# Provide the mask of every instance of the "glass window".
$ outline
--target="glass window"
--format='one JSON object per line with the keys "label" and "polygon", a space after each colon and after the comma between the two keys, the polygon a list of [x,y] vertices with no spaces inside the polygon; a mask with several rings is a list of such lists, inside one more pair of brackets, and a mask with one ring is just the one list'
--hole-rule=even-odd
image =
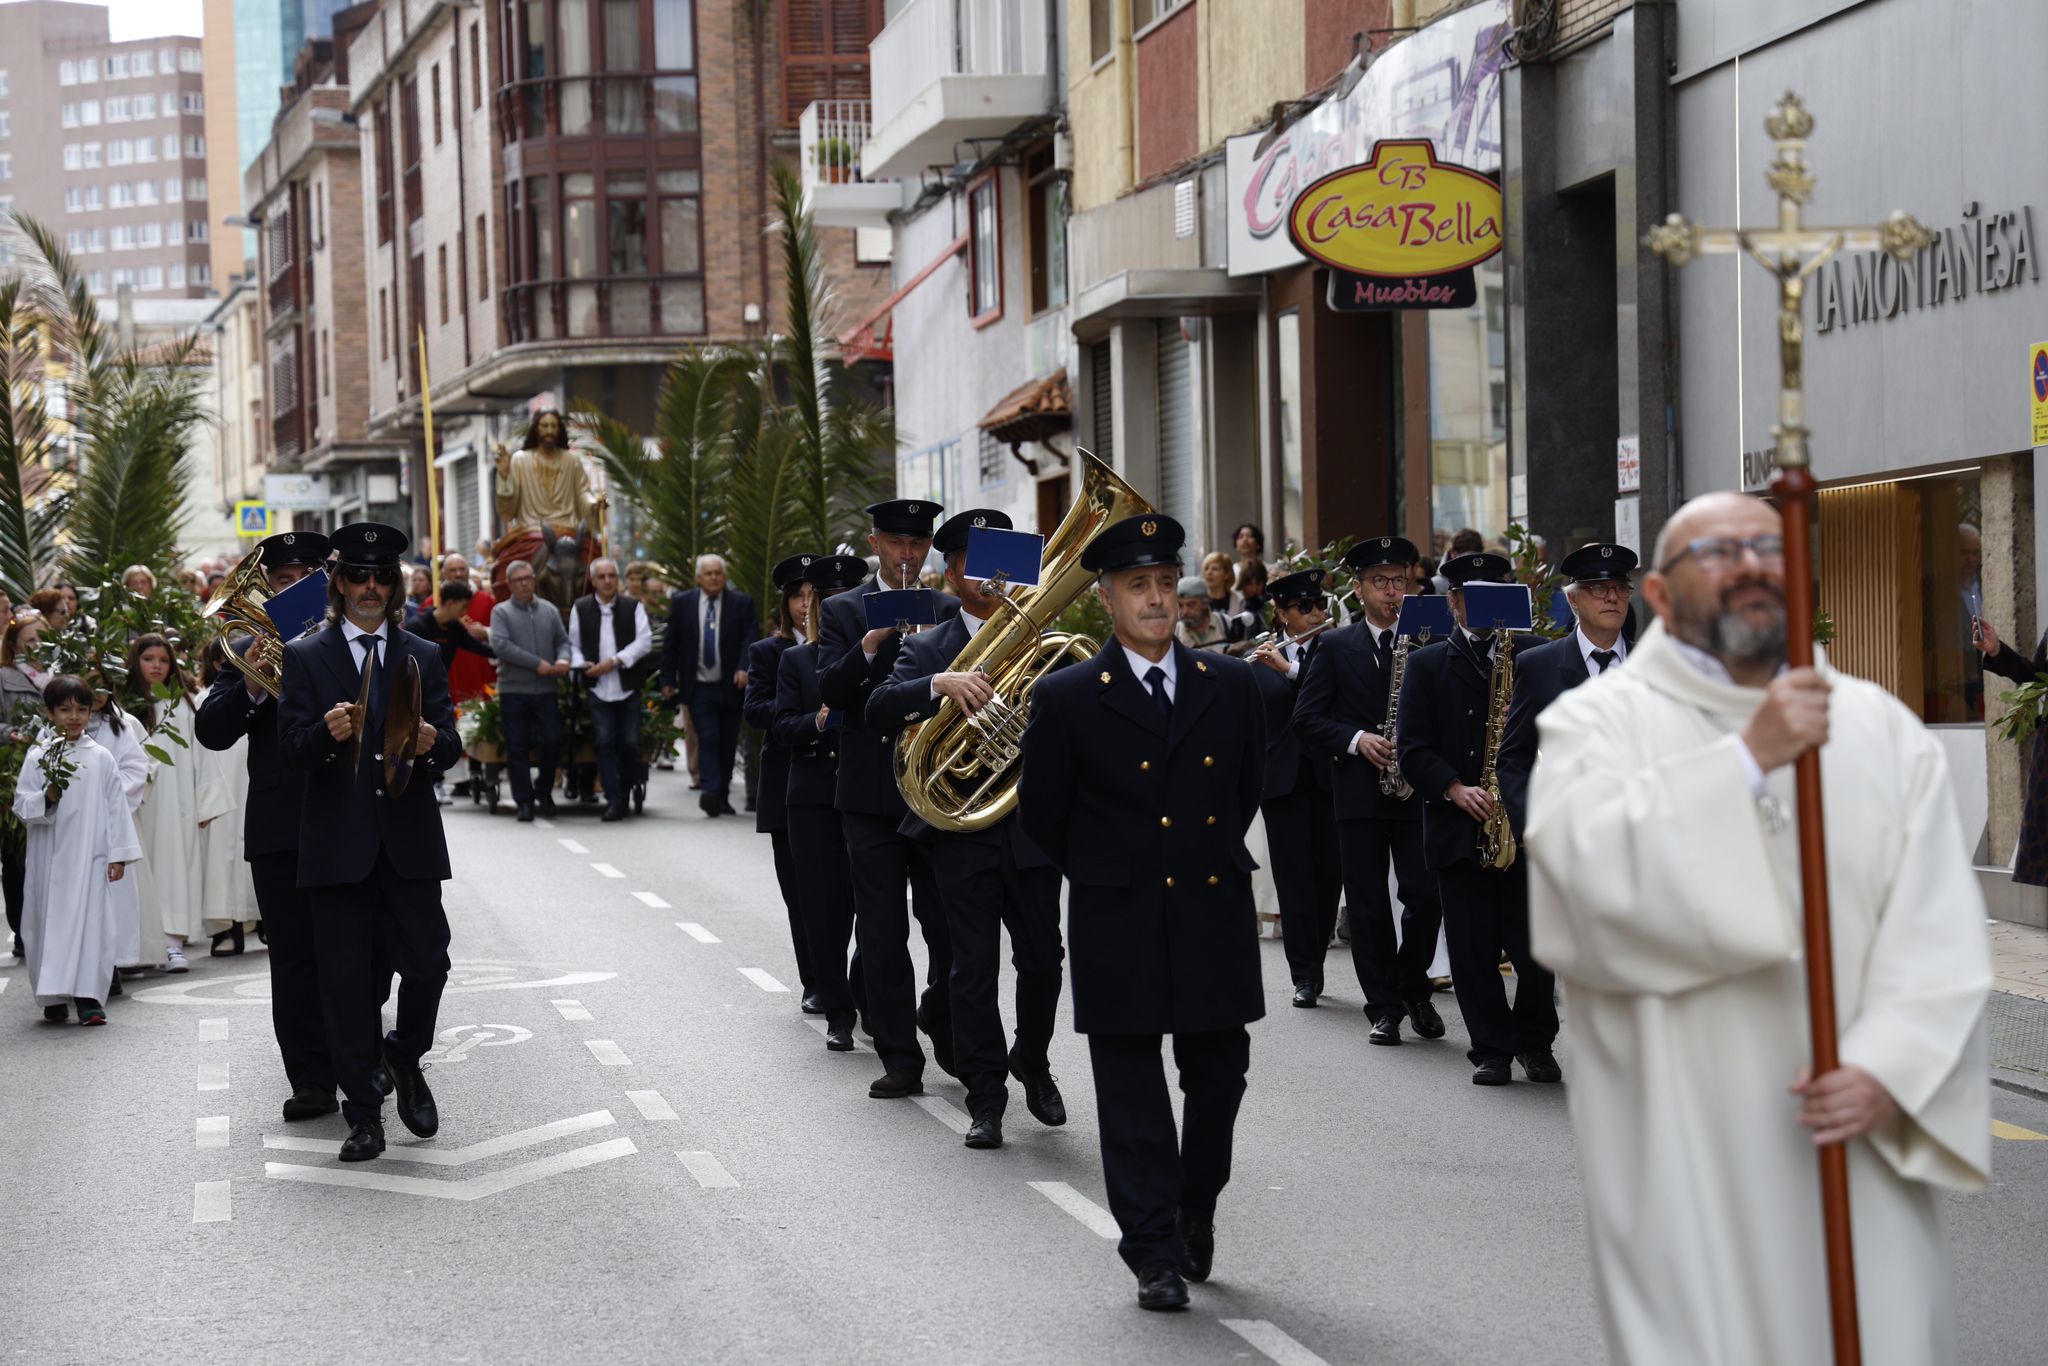
{"label": "glass window", "polygon": [[112,123],[129,121],[129,102],[127,97],[113,97],[105,101],[105,122]]}
{"label": "glass window", "polygon": [[209,230],[207,220],[202,218],[187,221],[186,241],[191,242],[204,242],[209,240]]}
{"label": "glass window", "polygon": [[133,97],[132,104],[133,117],[139,120],[155,118],[157,114],[157,97],[153,94],[144,94]]}
{"label": "glass window", "polygon": [[167,160],[176,160],[179,154],[178,138],[175,134],[163,135],[161,144],[163,157]]}
{"label": "glass window", "polygon": [[158,159],[156,141],[152,138],[145,138],[137,141],[135,150],[137,162],[154,162]]}
{"label": "glass window", "polygon": [[607,177],[607,227],[609,250],[609,275],[635,275],[647,273],[646,177],[640,172],[612,172]]}
{"label": "glass window", "polygon": [[146,179],[135,182],[134,189],[137,203],[143,205],[155,205],[160,201],[156,182],[150,179]]}
{"label": "glass window", "polygon": [[[557,74],[564,76],[585,76],[592,71],[589,0],[557,0]],[[565,136],[585,135],[591,131],[591,100],[590,83],[586,81],[564,81],[559,90],[560,133]]]}
{"label": "glass window", "polygon": [[1001,270],[997,180],[991,176],[969,191],[971,273],[970,314],[977,318],[998,314],[1001,308]]}
{"label": "glass window", "polygon": [[106,74],[109,79],[119,79],[126,78],[129,73],[129,62],[126,54],[114,54],[106,57]]}
{"label": "glass window", "polygon": [[82,167],[82,155],[80,146],[76,144],[66,144],[63,149],[62,158],[63,167],[68,170],[76,170]]}
{"label": "glass window", "polygon": [[203,58],[202,51],[197,48],[187,48],[181,50],[179,54],[179,65],[181,70],[189,72],[203,72]]}
{"label": "glass window", "polygon": [[[642,67],[639,37],[640,0],[604,0],[603,9],[605,69],[610,72],[637,73]],[[644,126],[644,86],[640,79],[613,79],[604,83],[607,131],[627,133],[643,131]]]}
{"label": "glass window", "polygon": [[73,61],[67,60],[60,63],[59,72],[59,85],[68,86],[75,84],[77,79],[76,65]]}
{"label": "glass window", "polygon": [[188,178],[185,183],[185,198],[191,202],[204,202],[208,197],[206,180],[200,178]]}
{"label": "glass window", "polygon": [[571,173],[562,177],[563,221],[563,275],[567,278],[587,278],[599,275],[599,261],[594,176],[590,173]]}
{"label": "glass window", "polygon": [[552,212],[551,182],[545,177],[532,177],[525,182],[527,202],[527,243],[532,262],[532,279],[545,281],[557,278],[554,222]]}
{"label": "glass window", "polygon": [[1064,305],[1068,298],[1066,181],[1049,175],[1031,187],[1032,309],[1034,313]]}
{"label": "glass window", "polygon": [[1276,385],[1277,389],[1281,495],[1280,524],[1270,545],[1277,547],[1304,540],[1306,534],[1303,497],[1303,443],[1302,428],[1300,311],[1290,309],[1276,317]]}
{"label": "glass window", "polygon": [[175,178],[168,178],[163,183],[163,196],[166,203],[182,202],[182,181]]}
{"label": "glass window", "polygon": [[[524,9],[523,27],[525,42],[521,77],[534,82],[546,75],[545,44],[547,28],[546,11],[542,0],[529,0]],[[536,83],[525,87],[525,136],[543,136],[546,132],[545,91]]]}
{"label": "glass window", "polygon": [[60,126],[70,128],[79,126],[79,112],[78,105],[74,102],[68,102],[61,105],[60,110]]}
{"label": "glass window", "polygon": [[83,210],[84,202],[83,189],[76,187],[70,187],[65,190],[65,207],[67,212],[78,212]]}
{"label": "glass window", "polygon": [[182,220],[175,220],[164,223],[164,232],[166,244],[171,245],[180,245],[184,240],[184,226]]}
{"label": "glass window", "polygon": [[660,200],[661,268],[664,274],[695,274],[701,269],[701,247],[699,213],[699,201],[693,198],[665,197]]}
{"label": "glass window", "polygon": [[86,188],[86,210],[91,211],[98,211],[104,207],[102,186],[92,185]]}
{"label": "glass window", "polygon": [[154,74],[154,67],[152,54],[146,50],[133,53],[130,58],[130,68],[133,75],[140,77]]}
{"label": "glass window", "polygon": [[99,126],[101,108],[99,100],[84,101],[80,107],[80,119],[83,126]]}
{"label": "glass window", "polygon": [[699,127],[697,78],[693,76],[683,77],[657,77],[651,82],[656,130],[660,132],[693,132]]}
{"label": "glass window", "polygon": [[654,67],[660,71],[694,70],[693,0],[653,0],[654,52]]}
{"label": "glass window", "polygon": [[[1979,654],[1972,645],[1972,618],[1982,614],[1982,505],[1979,475],[1973,472],[1954,477],[1914,480],[1904,485],[1918,505],[1921,624],[1922,719],[1928,723],[1981,721],[1987,685]],[[1989,681],[1994,693],[2015,686],[1995,676]],[[2015,648],[2026,653],[2026,641],[2014,641]]]}
{"label": "glass window", "polygon": [[183,262],[173,262],[168,269],[168,285],[173,288],[183,288],[186,281],[186,269]]}
{"label": "glass window", "polygon": [[112,207],[118,209],[133,206],[134,199],[131,186],[126,182],[117,182],[109,187],[109,201]]}
{"label": "glass window", "polygon": [[146,266],[141,269],[140,274],[139,287],[145,289],[161,289],[163,285],[163,271],[161,266]]}
{"label": "glass window", "polygon": [[101,166],[101,144],[96,142],[82,144],[83,164],[85,168],[97,168]]}
{"label": "glass window", "polygon": [[1114,0],[1090,0],[1089,10],[1090,30],[1090,52],[1091,62],[1100,62],[1111,54],[1113,43],[1113,10]]}
{"label": "glass window", "polygon": [[205,154],[205,141],[203,135],[187,135],[185,143],[185,153],[188,157],[204,159]]}
{"label": "glass window", "polygon": [[[1442,556],[1458,530],[1477,530],[1489,546],[1502,542],[1509,520],[1508,452],[1505,403],[1494,404],[1494,384],[1505,394],[1505,343],[1499,309],[1430,310],[1426,315],[1429,340],[1432,538],[1424,554]],[[1502,268],[1498,258],[1475,269],[1481,299],[1502,289]]]}
{"label": "glass window", "polygon": [[140,224],[138,230],[138,244],[147,248],[162,245],[161,225],[153,221]]}

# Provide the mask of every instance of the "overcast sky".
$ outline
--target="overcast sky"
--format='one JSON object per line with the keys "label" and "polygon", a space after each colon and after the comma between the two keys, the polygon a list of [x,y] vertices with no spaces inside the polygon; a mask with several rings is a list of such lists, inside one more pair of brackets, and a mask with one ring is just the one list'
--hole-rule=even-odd
{"label": "overcast sky", "polygon": [[171,35],[202,36],[202,0],[109,0],[111,35],[116,41]]}

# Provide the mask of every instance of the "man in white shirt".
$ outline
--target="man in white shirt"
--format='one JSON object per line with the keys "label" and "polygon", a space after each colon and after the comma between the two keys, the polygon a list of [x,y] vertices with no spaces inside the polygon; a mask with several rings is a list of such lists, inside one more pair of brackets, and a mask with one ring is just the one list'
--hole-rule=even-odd
{"label": "man in white shirt", "polygon": [[640,760],[638,746],[641,688],[648,672],[643,663],[652,649],[652,635],[644,604],[620,594],[620,576],[616,562],[604,557],[591,562],[587,575],[594,591],[572,604],[569,637],[572,669],[580,669],[586,683],[600,778],[607,802],[602,821],[619,821],[628,813],[627,787],[639,777]]}

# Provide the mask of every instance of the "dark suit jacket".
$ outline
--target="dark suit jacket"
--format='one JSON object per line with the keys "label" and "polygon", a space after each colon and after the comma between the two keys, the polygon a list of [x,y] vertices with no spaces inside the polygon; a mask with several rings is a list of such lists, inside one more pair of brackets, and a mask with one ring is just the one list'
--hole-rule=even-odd
{"label": "dark suit jacket", "polygon": [[1590,676],[1576,630],[1566,636],[1520,649],[1515,656],[1516,682],[1496,771],[1512,825],[1518,836],[1526,827],[1528,784],[1538,749],[1537,717],[1559,696],[1587,681]]}
{"label": "dark suit jacket", "polygon": [[[820,636],[817,653],[824,702],[845,712],[836,804],[841,811],[871,814],[899,823],[908,811],[896,787],[893,765],[894,738],[869,731],[865,721],[868,693],[891,676],[903,640],[901,636],[884,641],[871,664],[859,646],[868,629],[862,598],[881,589],[876,578],[872,577],[859,587],[827,599],[821,607]],[[936,595],[937,617],[942,624],[960,611],[959,599],[942,592]]]}
{"label": "dark suit jacket", "polygon": [[1176,695],[1170,722],[1159,711],[1113,636],[1095,658],[1051,674],[1036,685],[1025,741],[1020,808],[1022,827],[1069,880],[1069,936],[1076,1029],[1082,1033],[1151,1034],[1216,1030],[1244,1024],[1264,1014],[1252,873],[1256,866],[1243,841],[1263,790],[1266,749],[1263,712],[1249,665],[1224,655],[1175,645]]}
{"label": "dark suit jacket", "polygon": [[385,698],[394,697],[401,658],[417,659],[421,679],[422,717],[437,732],[430,751],[419,757],[403,795],[393,800],[383,793],[381,718],[372,718],[361,748],[361,768],[349,771],[349,743],[333,740],[323,717],[338,702],[354,703],[360,693],[359,651],[350,647],[340,626],[332,624],[286,645],[277,738],[283,764],[307,775],[299,832],[299,887],[350,885],[370,877],[381,849],[401,877],[414,880],[447,880],[450,868],[439,809],[432,790],[435,779],[458,763],[461,753],[447,682],[438,647],[394,627],[383,650]]}
{"label": "dark suit jacket", "polygon": [[228,750],[240,737],[248,736],[247,767],[250,786],[244,808],[244,857],[248,860],[296,852],[300,842],[300,819],[304,800],[305,776],[284,766],[279,753],[277,717],[278,701],[267,694],[251,702],[242,672],[230,665],[224,668],[201,701],[193,729],[201,746],[214,751]]}
{"label": "dark suit jacket", "polygon": [[[694,587],[671,594],[667,631],[662,645],[660,680],[663,687],[673,687],[684,704],[689,705],[700,685],[697,675],[702,633],[698,613],[703,591]],[[760,637],[758,617],[751,596],[728,585],[721,595],[721,614],[718,624],[719,679],[729,695],[725,699],[734,710],[742,705],[742,691],[731,684],[732,677],[743,668],[749,647]]]}
{"label": "dark suit jacket", "polygon": [[777,667],[775,686],[775,711],[770,734],[789,754],[786,806],[832,807],[836,802],[837,772],[842,731],[835,727],[820,731],[816,725],[816,714],[823,704],[815,645],[802,641],[784,651]]}
{"label": "dark suit jacket", "polygon": [[1446,799],[1453,781],[1476,786],[1483,768],[1486,718],[1490,694],[1490,660],[1460,633],[1431,644],[1410,653],[1397,719],[1398,756],[1402,771],[1423,804],[1426,866],[1437,869],[1475,861],[1480,824]]}
{"label": "dark suit jacket", "polygon": [[773,736],[780,658],[794,643],[779,635],[768,635],[752,643],[745,658],[748,680],[743,699],[743,716],[746,723],[766,736],[761,751],[757,795],[757,832],[766,833],[786,829],[785,800],[790,751]]}
{"label": "dark suit jacket", "polygon": [[[960,611],[934,630],[917,633],[904,641],[889,679],[875,686],[869,693],[864,719],[867,730],[894,740],[908,725],[936,717],[941,705],[931,699],[931,677],[947,670],[969,640],[965,613]],[[1026,835],[1014,814],[986,830],[971,833],[936,831],[907,808],[898,832],[924,843],[938,838],[1007,845],[1017,868],[1048,867],[1051,861]]]}
{"label": "dark suit jacket", "polygon": [[[1380,667],[1368,624],[1361,619],[1317,638],[1313,670],[1305,670],[1293,713],[1302,746],[1334,764],[1334,797],[1337,819],[1418,820],[1423,808],[1417,799],[1400,800],[1386,795],[1380,788],[1380,769],[1351,749],[1352,739],[1361,730],[1377,733],[1385,720],[1391,673]],[[1413,662],[1420,650],[1410,650],[1411,685]]]}
{"label": "dark suit jacket", "polygon": [[1265,780],[1262,801],[1274,801],[1288,796],[1305,784],[1313,788],[1317,800],[1327,803],[1333,787],[1333,761],[1303,745],[1294,718],[1295,705],[1323,639],[1310,641],[1295,678],[1290,679],[1262,664],[1251,664],[1253,677],[1265,710],[1267,745]]}

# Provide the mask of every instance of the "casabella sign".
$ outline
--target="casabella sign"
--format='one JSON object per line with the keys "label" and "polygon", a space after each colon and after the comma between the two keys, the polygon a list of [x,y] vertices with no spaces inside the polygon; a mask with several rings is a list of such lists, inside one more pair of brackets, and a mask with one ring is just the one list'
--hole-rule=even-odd
{"label": "casabella sign", "polygon": [[1438,161],[1429,140],[1384,140],[1375,144],[1370,160],[1317,179],[1300,192],[1289,212],[1288,227],[1291,242],[1306,256],[1347,274],[1406,281],[1465,271],[1501,252],[1504,240],[1501,190],[1491,179],[1467,168]]}

